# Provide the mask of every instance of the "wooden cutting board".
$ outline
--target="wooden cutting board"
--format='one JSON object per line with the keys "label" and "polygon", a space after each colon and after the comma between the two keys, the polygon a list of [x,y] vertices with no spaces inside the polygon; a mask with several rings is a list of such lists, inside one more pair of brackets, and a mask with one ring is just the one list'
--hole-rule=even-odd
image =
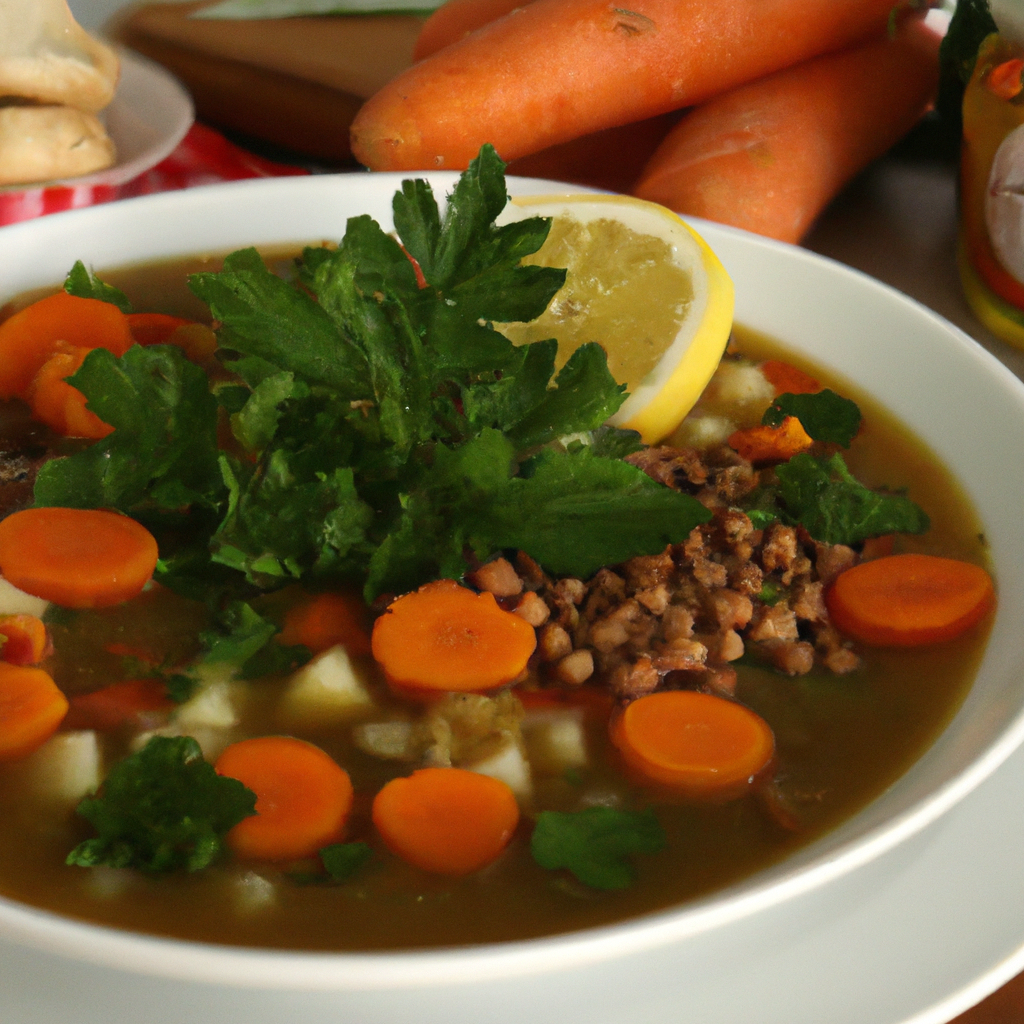
{"label": "wooden cutting board", "polygon": [[413,16],[347,16],[261,20],[201,20],[188,17],[205,3],[156,3],[130,9],[110,28],[110,33],[126,45],[165,66],[185,83],[194,98],[198,116],[207,123],[257,138],[315,159],[341,165],[351,162],[348,128],[363,101],[412,62],[412,49],[424,18]]}

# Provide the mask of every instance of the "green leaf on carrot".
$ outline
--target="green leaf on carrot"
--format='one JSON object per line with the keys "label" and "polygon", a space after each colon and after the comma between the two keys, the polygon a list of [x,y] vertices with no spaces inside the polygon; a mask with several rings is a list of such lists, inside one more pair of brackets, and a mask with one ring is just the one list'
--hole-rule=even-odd
{"label": "green leaf on carrot", "polygon": [[562,812],[544,811],[538,815],[531,841],[531,853],[539,865],[547,870],[568,869],[582,884],[605,890],[626,888],[636,880],[636,869],[629,858],[635,854],[655,854],[666,846],[666,837],[654,810],[649,808],[641,812],[629,812],[606,807],[594,807],[578,812]]}
{"label": "green leaf on carrot", "polygon": [[222,852],[224,835],[237,823],[255,812],[255,795],[237,780],[219,776],[204,758],[198,744],[191,737],[154,737],[138,752],[117,763],[106,778],[98,795],[80,801],[77,813],[90,822],[99,834],[75,847],[68,856],[67,864],[88,867],[104,864],[120,868],[130,867],[153,873],[183,869],[194,872],[211,864]]}

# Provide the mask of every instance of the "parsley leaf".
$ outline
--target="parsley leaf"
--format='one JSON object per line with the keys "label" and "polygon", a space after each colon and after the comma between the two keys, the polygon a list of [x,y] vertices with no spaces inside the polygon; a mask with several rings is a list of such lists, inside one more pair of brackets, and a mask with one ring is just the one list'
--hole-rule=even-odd
{"label": "parsley leaf", "polygon": [[795,416],[812,440],[835,443],[847,449],[860,428],[861,414],[856,403],[828,389],[819,392],[800,394],[786,393],[778,396],[762,417],[762,424],[769,426],[779,426],[786,416]]}
{"label": "parsley leaf", "polygon": [[635,881],[636,871],[628,856],[639,853],[652,854],[661,851],[666,845],[665,834],[652,807],[640,812],[629,812],[606,807],[592,807],[578,812],[562,812],[544,811],[538,815],[531,841],[531,852],[537,863],[547,870],[567,869],[581,882],[594,888],[607,890],[625,888]]}
{"label": "parsley leaf", "polygon": [[350,842],[334,844],[320,850],[320,857],[325,869],[333,881],[339,882],[347,880],[364,867],[370,860],[373,854],[372,848],[368,844],[361,842]]}
{"label": "parsley leaf", "polygon": [[126,295],[119,289],[102,281],[86,268],[83,262],[78,260],[68,274],[64,283],[64,289],[68,294],[79,297],[95,299],[113,304],[126,314],[132,312],[132,306]]}
{"label": "parsley leaf", "polygon": [[81,800],[76,811],[93,825],[99,836],[80,843],[68,856],[67,864],[87,867],[105,864],[120,868],[130,867],[153,873],[182,869],[195,871],[210,865],[221,853],[223,836],[237,823],[255,812],[255,795],[239,781],[218,775],[204,758],[198,744],[190,737],[153,737],[142,750],[117,763],[106,778],[98,795]]}
{"label": "parsley leaf", "polygon": [[928,516],[918,505],[903,495],[883,493],[869,489],[855,479],[838,453],[825,460],[803,452],[777,468],[778,494],[788,521],[802,524],[814,539],[831,544],[854,544],[871,537],[897,532],[917,534],[926,532],[930,524]]}

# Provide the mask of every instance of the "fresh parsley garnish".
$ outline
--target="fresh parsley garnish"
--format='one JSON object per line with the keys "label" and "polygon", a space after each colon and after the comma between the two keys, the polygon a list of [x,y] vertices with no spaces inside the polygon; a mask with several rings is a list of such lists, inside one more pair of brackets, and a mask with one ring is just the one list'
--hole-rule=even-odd
{"label": "fresh parsley garnish", "polygon": [[99,279],[80,260],[75,263],[65,280],[64,285],[65,292],[76,297],[96,299],[114,304],[125,313],[132,313],[132,306],[126,295],[119,289]]}
{"label": "fresh parsley garnish", "polygon": [[238,822],[255,813],[255,795],[239,781],[218,775],[204,758],[198,744],[190,737],[154,737],[139,751],[117,763],[109,773],[98,795],[82,799],[76,811],[96,828],[98,835],[77,845],[68,856],[67,864],[88,867],[104,864],[119,868],[134,868],[153,873],[184,869],[192,872],[207,867],[221,854],[223,835]]}
{"label": "fresh parsley garnish", "polygon": [[[234,378],[213,382],[172,346],[135,347],[119,360],[103,349],[90,354],[72,381],[114,433],[79,453],[46,463],[36,485],[36,503],[119,508],[149,525],[161,545],[157,579],[181,594],[205,599],[216,616],[288,583],[364,580],[366,597],[412,588],[430,578],[462,576],[469,557],[484,559],[505,548],[521,548],[552,572],[587,576],[603,565],[662,550],[711,516],[696,499],[658,485],[620,458],[638,445],[636,435],[603,426],[625,399],[598,344],[582,345],[556,374],[554,340],[516,347],[493,324],[537,318],[564,282],[564,270],[520,265],[547,237],[550,219],[530,218],[499,226],[494,221],[507,202],[503,163],[487,145],[457,183],[442,214],[427,181],[406,180],[392,202],[397,239],[368,216],[351,217],[339,246],[304,249],[294,281],[273,274],[254,248],[227,256],[220,272],[193,275],[190,286],[208,305],[218,331],[218,357]],[[224,643],[250,660],[270,642],[266,628],[242,638],[228,623]],[[102,286],[81,267],[72,274],[76,287],[100,294]],[[223,449],[218,445],[218,425],[226,418],[234,437]]]}
{"label": "fresh parsley garnish", "polygon": [[320,859],[330,878],[336,882],[346,881],[366,866],[373,856],[372,848],[364,842],[351,842],[334,844],[320,850]]}
{"label": "fresh parsley garnish", "polygon": [[548,870],[567,869],[582,883],[594,888],[607,890],[625,888],[635,881],[636,869],[630,858],[635,854],[654,854],[664,849],[667,840],[653,808],[638,812],[625,811],[607,807],[593,807],[577,812],[544,811],[538,815],[531,841],[531,853],[540,866]]}

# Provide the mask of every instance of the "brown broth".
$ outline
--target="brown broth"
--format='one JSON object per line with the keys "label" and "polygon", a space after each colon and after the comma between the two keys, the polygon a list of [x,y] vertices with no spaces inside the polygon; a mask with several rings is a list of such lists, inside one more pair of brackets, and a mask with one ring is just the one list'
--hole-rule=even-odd
{"label": "brown broth", "polygon": [[[631,889],[597,892],[537,866],[528,853],[528,826],[522,826],[506,854],[489,868],[463,879],[432,877],[407,866],[384,850],[369,824],[369,798],[385,780],[410,769],[361,754],[342,732],[314,731],[302,734],[331,753],[352,775],[358,798],[347,838],[370,842],[378,856],[372,867],[342,885],[298,885],[276,866],[235,864],[228,859],[201,873],[154,879],[121,870],[66,867],[63,858],[90,830],[68,809],[45,807],[22,791],[20,765],[0,767],[0,893],[12,899],[102,924],[145,932],[227,944],[327,950],[370,950],[440,946],[520,939],[586,928],[660,910],[715,891],[782,859],[857,811],[899,777],[936,738],[965,697],[982,654],[988,622],[956,641],[924,649],[865,652],[867,667],[847,677],[819,671],[797,678],[742,665],[737,696],[766,719],[776,733],[779,780],[804,827],[796,834],[780,829],[753,796],[722,805],[661,804],[657,810],[668,837],[667,851],[638,861],[639,879]],[[832,385],[860,403],[867,424],[847,460],[866,483],[905,487],[932,517],[933,529],[925,538],[906,540],[905,549],[929,551],[985,563],[986,552],[974,511],[949,472],[889,414],[842,381]],[[91,656],[57,619],[53,626],[58,647],[68,640],[75,658],[57,657],[49,667],[69,691],[89,690],[111,666],[101,649],[109,638],[134,637],[139,629],[170,651],[201,622],[194,605],[166,596],[92,616],[97,628]],[[536,803],[556,810],[575,807],[580,786],[625,794],[626,805],[642,806],[649,795],[629,790],[614,768],[604,721],[588,722],[591,762],[580,779],[553,777],[538,780]],[[181,284],[181,263],[112,273],[104,277],[132,295],[138,305],[196,317],[197,311]],[[282,731],[275,707],[284,682],[263,679],[251,685],[237,737]],[[245,909],[241,894],[250,871],[275,884],[272,901]],[[757,359],[784,351],[753,332],[738,331],[738,348]],[[125,737],[105,737],[108,761],[125,753]],[[390,700],[377,678],[377,697]]]}

